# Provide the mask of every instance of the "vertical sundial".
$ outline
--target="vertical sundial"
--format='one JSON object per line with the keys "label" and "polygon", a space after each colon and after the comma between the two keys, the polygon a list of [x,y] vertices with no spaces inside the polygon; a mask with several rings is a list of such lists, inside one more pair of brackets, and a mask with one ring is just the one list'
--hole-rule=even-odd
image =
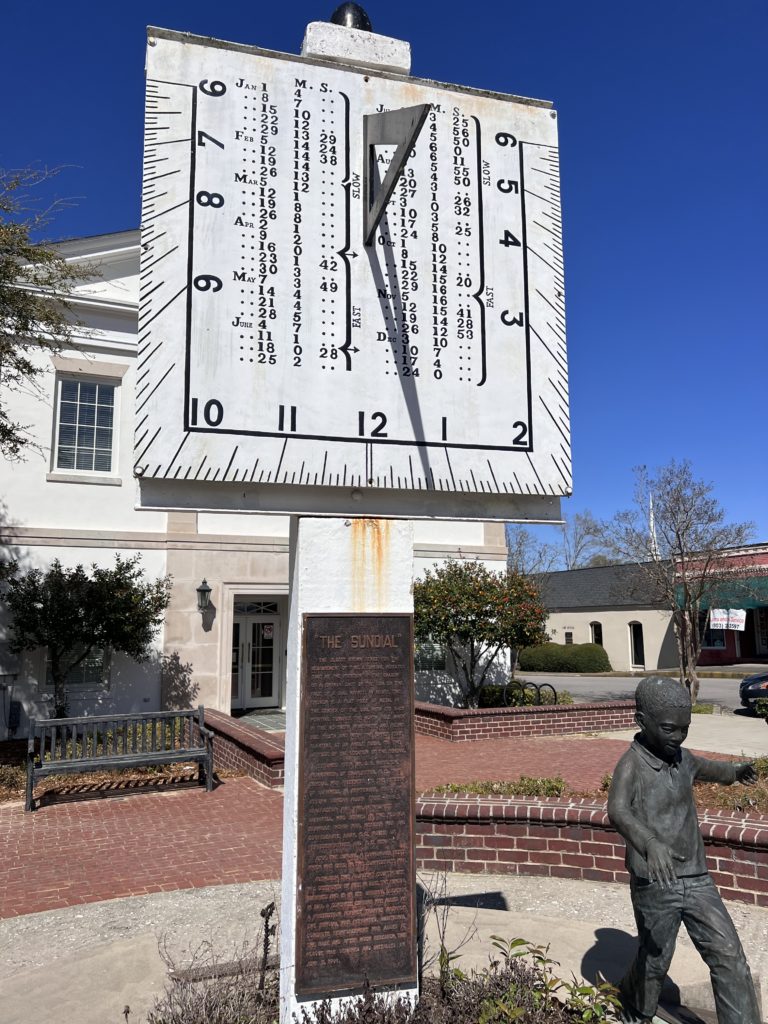
{"label": "vertical sundial", "polygon": [[[541,518],[558,518],[557,498],[570,493],[571,475],[556,113],[545,103],[149,29],[142,236],[139,388],[135,460],[145,505],[177,504],[181,480],[199,507],[213,507],[206,484],[236,483],[242,506],[287,511],[305,508],[308,487],[317,498],[315,511],[365,511],[367,492],[383,492],[406,513],[510,518],[510,499],[552,498]],[[351,508],[351,492],[363,493],[362,506]]]}

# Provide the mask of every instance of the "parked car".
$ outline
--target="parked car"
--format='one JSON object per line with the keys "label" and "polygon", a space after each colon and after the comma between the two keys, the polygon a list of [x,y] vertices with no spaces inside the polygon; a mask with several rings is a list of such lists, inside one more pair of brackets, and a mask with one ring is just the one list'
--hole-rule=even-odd
{"label": "parked car", "polygon": [[768,700],[768,671],[766,671],[745,677],[740,684],[740,697],[742,705],[753,712],[756,700]]}

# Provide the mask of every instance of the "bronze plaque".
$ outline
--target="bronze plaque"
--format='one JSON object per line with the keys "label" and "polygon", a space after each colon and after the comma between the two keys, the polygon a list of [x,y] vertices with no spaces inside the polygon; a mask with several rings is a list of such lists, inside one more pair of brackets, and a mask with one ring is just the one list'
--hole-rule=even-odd
{"label": "bronze plaque", "polygon": [[403,614],[309,614],[304,616],[299,790],[296,991],[299,996],[327,997],[359,990],[367,979],[373,987],[416,983],[414,816],[413,641],[412,616]]}

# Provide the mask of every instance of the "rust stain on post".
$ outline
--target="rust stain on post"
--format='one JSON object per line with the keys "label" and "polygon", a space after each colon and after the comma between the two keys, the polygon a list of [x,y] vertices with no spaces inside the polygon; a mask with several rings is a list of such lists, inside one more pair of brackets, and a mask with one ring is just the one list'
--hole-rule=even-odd
{"label": "rust stain on post", "polygon": [[390,533],[390,524],[388,520],[374,519],[354,519],[352,523],[352,589],[353,611],[379,610],[384,607],[389,587],[387,576],[389,565]]}

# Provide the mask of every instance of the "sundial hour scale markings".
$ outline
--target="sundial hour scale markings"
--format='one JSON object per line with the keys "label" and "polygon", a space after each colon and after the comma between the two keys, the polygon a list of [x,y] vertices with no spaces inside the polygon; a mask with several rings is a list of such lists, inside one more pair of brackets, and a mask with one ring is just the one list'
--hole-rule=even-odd
{"label": "sundial hour scale markings", "polygon": [[548,105],[336,65],[152,29],[148,51],[135,461],[145,503],[175,503],[175,481],[237,484],[246,494],[299,485],[319,491],[418,493],[426,514],[457,514],[479,498],[488,505],[483,517],[513,518],[499,501],[516,496],[553,499],[546,517],[557,518],[557,497],[570,493],[571,480],[563,273],[556,120]]}

